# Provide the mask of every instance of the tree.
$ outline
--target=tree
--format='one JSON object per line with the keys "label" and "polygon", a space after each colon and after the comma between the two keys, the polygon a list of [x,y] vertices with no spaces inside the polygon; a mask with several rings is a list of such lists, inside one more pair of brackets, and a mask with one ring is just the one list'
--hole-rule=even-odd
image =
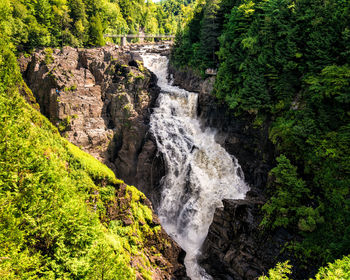
{"label": "tree", "polygon": [[219,20],[218,16],[219,6],[220,0],[208,0],[204,8],[204,13],[203,18],[201,22],[200,41],[200,50],[199,54],[202,58],[203,62],[202,61],[203,68],[216,68],[217,60],[216,51],[218,51],[219,45],[218,38],[220,34],[219,31]]}
{"label": "tree", "polygon": [[101,46],[102,46],[105,44],[103,34],[103,29],[100,17],[97,15],[98,16],[94,16],[90,19],[89,34],[89,41],[90,45]]}

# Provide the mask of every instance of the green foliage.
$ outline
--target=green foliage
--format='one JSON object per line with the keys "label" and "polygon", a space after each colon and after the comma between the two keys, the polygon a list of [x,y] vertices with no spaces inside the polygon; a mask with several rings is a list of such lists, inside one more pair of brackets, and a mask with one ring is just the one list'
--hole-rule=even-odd
{"label": "green foliage", "polygon": [[63,120],[59,122],[58,128],[60,132],[63,132],[68,130],[71,122],[71,118],[72,117],[68,116],[67,117],[63,119]]}
{"label": "green foliage", "polygon": [[[320,268],[316,275],[314,280],[343,280],[350,279],[350,256],[345,256],[341,259],[337,259],[334,263],[330,263],[325,267]],[[283,263],[278,263],[275,268],[269,270],[269,276],[263,276],[259,277],[259,280],[289,280],[288,274],[291,274],[291,265],[289,265],[288,261]],[[312,280],[314,279],[309,279]]]}
{"label": "green foliage", "polygon": [[[15,56],[9,47],[9,43],[2,37],[0,41],[0,258],[0,279],[7,279],[114,279],[136,279],[136,273],[146,279],[151,279],[153,269],[147,242],[158,232],[159,226],[154,225],[151,209],[145,205],[145,197],[133,187],[127,186],[115,177],[114,173],[104,165],[61,137],[56,128],[37,111],[28,104],[18,92],[18,86],[23,87]],[[135,258],[144,260],[137,266],[131,266],[131,262]],[[128,223],[123,222],[128,217]]]}
{"label": "green foliage", "polygon": [[298,178],[297,170],[284,155],[282,155],[276,159],[278,163],[276,167],[272,169],[270,175],[274,177],[269,187],[273,190],[274,194],[270,201],[265,204],[262,209],[266,212],[266,214],[262,223],[264,225],[268,224],[269,219],[273,221],[272,226],[275,227],[282,226],[286,227],[291,223],[298,221],[297,213],[302,216],[306,211],[299,213],[298,208],[301,204],[301,200],[308,200],[308,196],[310,191],[303,180]]}
{"label": "green foliage", "polygon": [[[205,7],[203,1],[199,1],[196,5],[194,9],[194,14],[192,20],[188,24],[184,30],[180,30],[177,34],[174,47],[171,54],[170,62],[174,65],[179,68],[187,67],[191,67],[199,72],[205,68],[205,64],[202,68],[202,62],[200,50],[201,42],[200,43],[201,35],[201,25],[204,17]],[[205,42],[202,43],[205,44]]]}
{"label": "green foliage", "polygon": [[51,48],[47,48],[43,51],[45,51],[45,56],[44,60],[46,65],[49,65],[54,62],[54,59],[52,55],[53,54],[53,50]]}
{"label": "green foliage", "polygon": [[[175,33],[178,26],[187,21],[182,16],[190,17],[193,6],[178,0],[166,0],[161,3],[153,3],[149,1],[132,0],[124,1],[104,0],[100,1],[94,0],[42,0],[38,1],[34,0],[27,1],[21,0],[3,0],[0,5],[0,29],[2,36],[10,38],[12,43],[21,51],[28,51],[37,47],[55,47],[67,45],[76,47],[89,46],[102,46],[105,42],[103,34],[114,34],[137,33],[142,30],[148,33]],[[169,2],[176,2],[180,9],[168,10]],[[105,40],[113,40],[109,38]]]}
{"label": "green foliage", "polygon": [[203,69],[205,72],[205,68],[216,68],[217,58],[216,54],[215,54],[219,47],[218,36],[220,29],[218,14],[220,0],[208,0],[205,5],[204,10],[203,18],[201,22],[200,45],[198,57],[199,55],[202,59]]}
{"label": "green foliage", "polygon": [[[301,242],[295,242],[288,246],[296,251],[298,256],[306,262],[313,258],[324,264],[350,252],[350,201],[349,197],[350,175],[350,113],[349,109],[350,87],[350,1],[312,1],[272,0],[268,1],[248,0],[241,1],[223,0],[217,3],[219,7],[215,6],[215,1],[210,0],[198,3],[192,20],[183,31],[178,33],[170,62],[178,68],[191,68],[201,74],[206,67],[214,67],[219,59],[219,67],[213,94],[235,111],[235,115],[247,120],[255,128],[260,125],[269,126],[269,137],[276,149],[276,167],[270,171],[268,193],[270,198],[262,209],[265,215],[261,225],[275,227],[282,226],[299,233],[303,238]],[[215,42],[215,33],[219,43],[219,48],[215,55],[207,55]]]}
{"label": "green foliage", "polygon": [[289,280],[289,279],[288,275],[291,274],[291,270],[292,266],[287,261],[283,263],[278,263],[275,268],[269,270],[268,274],[270,275],[266,276],[263,276],[259,277],[259,280]]}
{"label": "green foliage", "polygon": [[104,45],[103,30],[103,29],[100,17],[97,15],[98,16],[93,16],[91,19],[89,29],[89,42],[91,45],[102,46]]}
{"label": "green foliage", "polygon": [[344,258],[336,260],[334,263],[330,263],[325,267],[321,268],[315,277],[315,280],[335,280],[350,279],[350,256],[345,256]]}
{"label": "green foliage", "polygon": [[69,87],[65,87],[64,90],[66,92],[73,92],[77,90],[77,86],[78,85],[74,84],[73,85]]}

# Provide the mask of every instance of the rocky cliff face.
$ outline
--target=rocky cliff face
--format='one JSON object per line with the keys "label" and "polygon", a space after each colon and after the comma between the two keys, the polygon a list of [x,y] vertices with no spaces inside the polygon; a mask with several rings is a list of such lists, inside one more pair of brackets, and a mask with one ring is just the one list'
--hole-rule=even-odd
{"label": "rocky cliff face", "polygon": [[[61,50],[46,49],[37,51],[29,58],[23,57],[19,60],[24,80],[33,92],[42,112],[59,130],[64,137],[110,167],[123,180],[130,185],[136,185],[142,191],[156,204],[159,198],[156,186],[164,173],[162,158],[157,155],[157,149],[154,138],[148,133],[150,113],[159,93],[156,76],[143,67],[142,59],[138,54],[129,50],[120,50],[112,45],[103,48],[87,49],[77,49],[69,47],[65,47]],[[149,253],[148,258],[154,268],[153,275],[154,279],[186,279],[182,258],[183,252],[179,246],[161,229],[156,235],[152,235],[148,238],[145,250]],[[110,220],[118,219],[127,225],[134,223],[130,218],[130,211],[124,207],[128,202],[128,197],[125,192],[125,185],[122,185],[117,198],[108,208],[106,213]],[[153,214],[154,227],[159,225],[158,218]],[[143,203],[152,208],[149,199],[143,199]],[[140,264],[134,259],[131,265],[136,267]]]}
{"label": "rocky cliff face", "polygon": [[149,116],[160,89],[156,85],[156,76],[143,67],[141,57],[132,51],[120,50],[112,45],[103,48],[87,49],[76,49],[69,47],[65,47],[61,50],[44,49],[36,52],[29,58],[22,58],[20,62],[23,75],[28,85],[34,93],[43,114],[49,118],[59,129],[62,135],[70,141],[106,164],[116,172],[117,176],[132,185],[136,185],[142,191],[156,204],[158,200],[158,193],[152,189],[164,174],[161,158],[157,156],[157,151],[154,139],[148,133]]}
{"label": "rocky cliff face", "polygon": [[224,104],[216,99],[211,93],[215,80],[215,76],[204,80],[189,71],[179,71],[170,66],[169,71],[172,75],[175,84],[193,92],[198,92],[198,117],[202,120],[203,126],[217,129],[216,141],[222,145],[229,153],[237,158],[244,172],[246,182],[252,187],[245,200],[236,201],[225,200],[223,209],[217,209],[207,237],[202,248],[201,265],[216,279],[232,279],[236,280],[247,279],[256,279],[279,261],[283,260],[288,257],[281,252],[285,243],[291,240],[294,236],[284,230],[277,230],[263,233],[259,226],[262,216],[260,209],[266,200],[265,195],[268,172],[273,166],[274,148],[268,137],[268,121],[262,127],[255,127],[249,117],[241,118],[235,117],[233,112]]}

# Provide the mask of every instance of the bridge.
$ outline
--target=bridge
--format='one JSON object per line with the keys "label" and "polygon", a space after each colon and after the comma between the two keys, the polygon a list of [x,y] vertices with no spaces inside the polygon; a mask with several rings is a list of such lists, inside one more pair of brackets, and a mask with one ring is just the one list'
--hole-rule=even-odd
{"label": "bridge", "polygon": [[121,43],[122,47],[123,46],[127,45],[127,39],[139,38],[142,42],[145,38],[163,38],[174,39],[175,37],[175,35],[165,34],[150,34],[140,33],[138,34],[105,34],[104,37],[117,38],[122,38]]}

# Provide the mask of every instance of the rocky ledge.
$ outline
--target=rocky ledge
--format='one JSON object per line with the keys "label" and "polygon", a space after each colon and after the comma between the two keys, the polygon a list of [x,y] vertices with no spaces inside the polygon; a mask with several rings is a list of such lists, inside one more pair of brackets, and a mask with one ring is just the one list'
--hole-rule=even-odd
{"label": "rocky ledge", "polygon": [[155,141],[149,133],[149,116],[159,93],[156,76],[143,67],[142,59],[134,50],[120,49],[115,46],[107,46],[102,48],[86,49],[80,49],[65,47],[61,50],[48,48],[36,51],[31,57],[19,59],[24,79],[34,94],[40,106],[41,111],[59,130],[64,137],[108,166],[115,171],[116,175],[130,185],[135,185],[150,198],[156,206],[160,195],[155,187],[164,173],[162,158],[158,156]]}

